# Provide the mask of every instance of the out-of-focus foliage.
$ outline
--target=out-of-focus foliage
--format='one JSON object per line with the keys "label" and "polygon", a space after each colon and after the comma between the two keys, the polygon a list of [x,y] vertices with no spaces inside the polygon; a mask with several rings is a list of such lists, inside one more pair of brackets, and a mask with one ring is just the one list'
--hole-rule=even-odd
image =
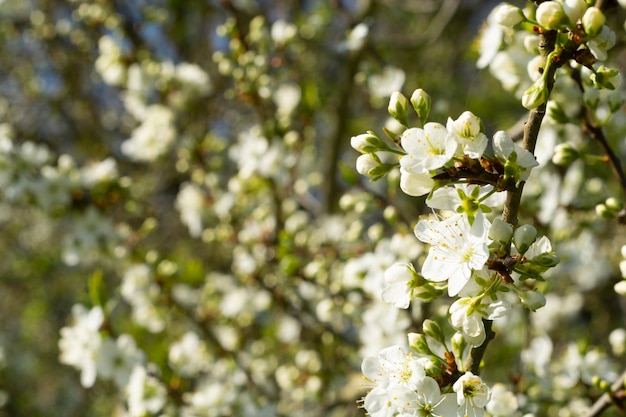
{"label": "out-of-focus foliage", "polygon": [[[450,0],[258,1],[3,0],[0,5],[0,242],[5,258],[0,267],[0,415],[126,416],[157,415],[208,416],[362,416],[355,403],[366,392],[360,369],[361,359],[393,343],[406,344],[405,332],[421,330],[421,321],[438,306],[416,304],[402,312],[380,300],[384,271],[398,261],[416,261],[426,254],[411,230],[425,203],[396,192],[399,175],[373,184],[356,175],[350,137],[376,125],[398,128],[384,116],[391,93],[423,86],[436,99],[429,119],[442,121],[467,109],[482,116],[488,132],[512,127],[524,113],[519,101],[476,65],[479,32],[495,2]],[[574,275],[574,282],[554,281],[561,290],[546,321],[554,331],[555,353],[570,335],[560,332],[561,318],[573,328],[590,328],[587,341],[605,340],[611,329],[623,327],[623,303],[611,289],[619,271],[607,262],[617,261],[624,234],[612,231],[613,221],[600,220],[584,211],[574,231],[559,222],[567,268],[559,276]],[[578,183],[571,199],[548,201],[576,213],[614,195],[610,171],[599,168],[593,178],[564,178]],[[487,360],[497,361],[521,350],[530,339],[501,331],[512,343]],[[537,214],[548,231],[551,212],[540,212],[540,186],[523,215]],[[624,33],[618,30],[614,67],[622,65]],[[560,168],[551,166],[545,182],[562,181]],[[515,377],[517,372],[506,367],[493,378]],[[622,27],[623,12],[609,17]]]}

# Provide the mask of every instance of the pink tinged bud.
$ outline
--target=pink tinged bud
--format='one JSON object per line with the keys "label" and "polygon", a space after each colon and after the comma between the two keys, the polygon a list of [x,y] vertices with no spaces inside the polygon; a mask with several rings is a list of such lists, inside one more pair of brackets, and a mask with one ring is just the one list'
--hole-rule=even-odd
{"label": "pink tinged bud", "polygon": [[555,1],[546,1],[539,5],[536,11],[536,20],[539,25],[546,29],[557,29],[567,21],[567,17],[560,2]]}
{"label": "pink tinged bud", "polygon": [[606,20],[605,16],[601,10],[595,7],[589,7],[586,11],[582,17],[582,24],[585,31],[589,37],[594,37],[599,34]]}
{"label": "pink tinged bud", "polygon": [[495,21],[500,25],[504,27],[512,28],[516,25],[524,20],[525,18],[521,9],[512,5],[508,4],[502,4],[495,10]]}

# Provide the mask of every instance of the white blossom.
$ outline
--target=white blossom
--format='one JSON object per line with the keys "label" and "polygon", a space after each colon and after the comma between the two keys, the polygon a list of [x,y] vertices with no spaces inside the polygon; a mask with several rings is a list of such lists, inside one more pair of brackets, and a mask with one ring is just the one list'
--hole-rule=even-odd
{"label": "white blossom", "polygon": [[411,298],[412,292],[411,283],[414,279],[414,273],[412,264],[402,263],[396,263],[386,270],[384,274],[385,286],[382,293],[382,297],[385,302],[392,304],[398,308],[408,308]]}
{"label": "white blossom", "polygon": [[533,154],[527,150],[524,149],[512,141],[511,137],[505,131],[497,131],[493,138],[494,142],[493,141],[495,156],[506,166],[508,165],[515,174],[515,178],[522,181],[526,180],[530,174],[532,168],[539,165]]}
{"label": "white blossom", "polygon": [[100,328],[104,321],[104,315],[101,307],[97,306],[88,311],[83,305],[73,305],[72,314],[74,322],[72,326],[61,328],[61,338],[58,343],[60,352],[60,362],[67,365],[70,365],[81,371],[81,386],[88,388],[94,385],[97,374],[97,361],[102,343],[102,338],[100,334]]}
{"label": "white blossom", "polygon": [[488,139],[485,134],[481,132],[481,120],[470,111],[465,111],[455,120],[448,118],[446,126],[447,130],[452,133],[455,140],[461,145],[462,153],[472,158],[480,158],[488,145]]}
{"label": "white blossom", "polygon": [[165,386],[153,376],[149,375],[144,366],[136,366],[132,371],[129,382],[126,389],[129,417],[142,417],[148,413],[156,414],[165,406],[167,397],[167,391]]}
{"label": "white blossom", "polygon": [[454,391],[457,395],[457,404],[461,407],[459,411],[463,410],[465,416],[478,417],[482,417],[484,414],[484,409],[489,399],[489,389],[479,376],[475,375],[471,372],[467,372],[454,383],[453,388]]}
{"label": "white blossom", "polygon": [[415,233],[418,239],[431,245],[427,258],[422,267],[422,274],[426,279],[436,282],[448,280],[448,292],[450,296],[456,295],[470,279],[473,270],[481,270],[489,256],[488,246],[491,242],[487,235],[490,227],[490,223],[479,210],[472,226],[465,214],[457,214],[440,221],[432,218],[420,221],[415,228]]}
{"label": "white blossom", "polygon": [[166,153],[176,137],[176,130],[174,124],[174,116],[169,108],[159,105],[152,105],[146,108],[146,113],[141,125],[134,129],[129,139],[122,143],[121,149],[124,154],[130,158],[137,161],[152,161]]}
{"label": "white blossom", "polygon": [[128,334],[122,334],[116,339],[106,338],[103,342],[98,358],[97,365],[98,373],[101,377],[111,379],[121,388],[125,387],[129,381],[131,373],[135,366],[143,363],[145,359],[145,353],[138,348],[134,339]]}
{"label": "white blossom", "polygon": [[419,174],[427,172],[441,167],[449,161],[453,156],[458,146],[453,137],[444,126],[438,123],[430,122],[425,125],[423,129],[419,128],[414,128],[408,129],[402,134],[401,143],[407,154],[400,158],[400,164],[403,169],[411,173]]}
{"label": "white blossom", "polygon": [[505,417],[513,415],[518,410],[518,402],[516,397],[513,392],[509,391],[503,384],[497,383],[492,386],[490,399],[486,406],[486,410],[494,417]]}

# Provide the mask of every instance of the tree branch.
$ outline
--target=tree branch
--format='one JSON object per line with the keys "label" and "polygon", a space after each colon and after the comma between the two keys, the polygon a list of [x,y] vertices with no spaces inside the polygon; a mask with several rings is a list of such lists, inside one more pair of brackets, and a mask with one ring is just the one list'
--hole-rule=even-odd
{"label": "tree branch", "polygon": [[[529,112],[528,119],[524,128],[524,133],[522,143],[523,148],[534,154],[536,144],[540,128],[546,111],[547,101]],[[502,216],[503,220],[515,226],[518,224],[518,215],[524,183],[522,182],[518,188],[507,191],[507,197]],[[486,334],[486,338],[482,345],[477,347],[473,347],[470,353],[469,367],[474,374],[478,374],[480,369],[480,365],[488,344],[492,340],[495,335],[491,329],[493,323],[489,320],[484,320]],[[550,31],[541,34],[540,38],[539,47],[541,54],[545,60],[555,47],[557,31]],[[553,87],[557,65],[545,65],[543,66],[549,70],[548,74],[545,74],[546,80],[547,97],[549,97]],[[569,59],[569,57],[562,57],[562,63]]]}
{"label": "tree branch", "polygon": [[603,394],[592,406],[583,417],[595,417],[599,416],[611,405],[615,403],[623,405],[624,399],[624,384],[626,377],[626,371],[624,371],[620,377],[611,385],[610,393]]}

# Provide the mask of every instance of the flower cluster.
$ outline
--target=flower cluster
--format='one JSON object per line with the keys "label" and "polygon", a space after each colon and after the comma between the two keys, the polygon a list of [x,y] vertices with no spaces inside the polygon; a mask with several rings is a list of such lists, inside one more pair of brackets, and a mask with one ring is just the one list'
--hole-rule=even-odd
{"label": "flower cluster", "polygon": [[[434,361],[431,356],[421,354],[424,348],[417,343],[412,345],[409,353],[396,344],[382,350],[375,356],[366,357],[362,364],[362,371],[367,380],[373,383],[373,387],[363,399],[363,406],[371,416],[376,417],[400,415],[405,416],[475,416],[479,417],[484,415],[486,409],[504,409],[501,416],[512,415],[517,409],[517,403],[513,394],[499,385],[493,395],[489,387],[479,376],[469,372],[459,373],[452,362],[444,363]],[[441,384],[454,374],[457,378],[453,385],[442,388]],[[502,404],[503,396],[510,401],[504,408]]]}
{"label": "flower cluster", "polygon": [[[586,68],[587,72],[585,79],[590,81],[595,88],[614,90],[617,71],[606,68],[602,62],[607,59],[607,51],[616,44],[616,34],[605,24],[606,18],[602,11],[582,0],[556,0],[543,2],[535,9],[527,9],[523,10],[509,4],[503,3],[493,11],[488,20],[491,26],[483,33],[482,48],[482,56],[478,63],[480,67],[490,66],[491,71],[511,90],[522,86],[522,103],[525,108],[531,109],[547,102],[548,88],[547,79],[552,76],[551,66],[560,67],[570,63],[574,66]],[[537,55],[537,34],[545,34],[551,31],[558,34],[555,39],[557,46],[546,60]],[[508,46],[504,51],[500,51],[501,42],[508,38]],[[528,86],[524,74],[527,70],[532,85]]]}
{"label": "flower cluster", "polygon": [[[391,96],[389,114],[406,128],[397,139],[389,135],[396,146],[387,143],[371,132],[351,138],[352,147],[363,154],[358,159],[375,162],[369,171],[357,162],[358,171],[376,180],[397,166],[400,170],[400,188],[411,197],[427,195],[426,204],[440,213],[420,220],[414,228],[415,238],[430,246],[419,272],[412,263],[396,263],[386,270],[382,299],[400,308],[408,308],[412,299],[427,301],[437,298],[443,290],[456,299],[449,307],[449,322],[455,333],[450,346],[438,324],[430,320],[424,321],[424,334],[441,346],[434,350],[423,334],[413,334],[409,345],[415,351],[407,355],[397,346],[383,349],[377,358],[367,358],[363,363],[363,374],[377,385],[365,396],[363,407],[372,415],[456,415],[483,415],[489,399],[489,390],[478,376],[473,375],[468,364],[468,347],[482,346],[487,336],[484,321],[505,317],[510,311],[509,298],[504,295],[512,290],[526,308],[534,311],[545,304],[544,296],[529,281],[543,281],[542,274],[559,262],[546,236],[539,238],[536,228],[527,224],[516,227],[499,218],[489,219],[504,202],[504,191],[513,192],[521,187],[538,163],[531,153],[514,142],[505,131],[495,132],[490,144],[480,119],[468,110],[456,119],[449,118],[446,125],[427,121],[431,103],[430,97],[422,90],[416,90],[410,99],[422,127],[408,127],[408,100],[399,92]],[[382,162],[382,155],[396,155],[397,162]],[[455,396],[441,392],[456,392]]]}

